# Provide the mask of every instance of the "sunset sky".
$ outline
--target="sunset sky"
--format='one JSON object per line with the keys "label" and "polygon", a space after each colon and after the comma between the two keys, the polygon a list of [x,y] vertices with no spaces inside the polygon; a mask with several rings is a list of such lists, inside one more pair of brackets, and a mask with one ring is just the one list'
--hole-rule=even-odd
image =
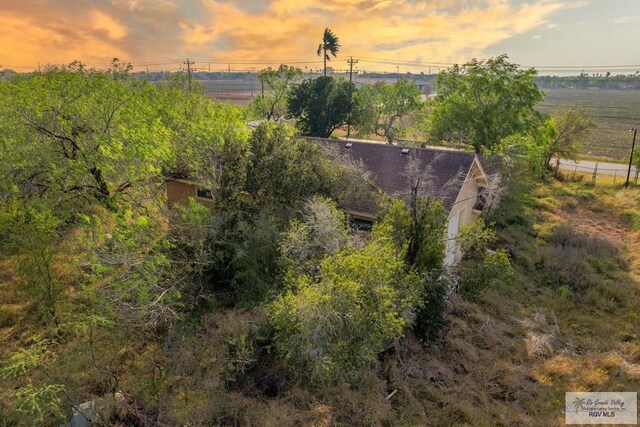
{"label": "sunset sky", "polygon": [[349,54],[360,59],[359,68],[369,70],[393,70],[416,71],[507,53],[513,61],[528,66],[538,66],[543,74],[554,74],[564,69],[558,67],[623,66],[611,71],[630,72],[640,68],[640,0],[364,0],[32,0],[0,0],[0,67],[27,71],[40,65],[67,63],[76,59],[93,66],[105,66],[113,56],[132,62],[138,70],[178,69],[180,62],[190,57],[201,70],[227,68],[229,62],[234,70],[260,69],[270,64],[283,62],[316,68],[322,63],[315,53],[324,28],[328,26],[339,36],[342,48],[332,65],[342,69]]}

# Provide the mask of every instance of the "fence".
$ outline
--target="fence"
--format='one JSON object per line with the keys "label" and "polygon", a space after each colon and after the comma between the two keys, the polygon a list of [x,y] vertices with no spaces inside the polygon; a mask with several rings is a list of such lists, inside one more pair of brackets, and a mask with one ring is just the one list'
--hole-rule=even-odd
{"label": "fence", "polygon": [[[591,183],[595,185],[598,175],[612,176],[614,185],[618,179],[618,182],[624,183],[628,172],[628,168],[621,165],[618,167],[600,167],[599,162],[596,162],[594,166],[588,166],[566,161],[563,163],[558,159],[556,166],[556,171],[563,171],[566,173],[572,174],[572,179],[574,179],[578,173],[587,175],[591,175]],[[632,166],[631,171],[630,180],[637,184],[638,182],[640,171],[637,166]]]}

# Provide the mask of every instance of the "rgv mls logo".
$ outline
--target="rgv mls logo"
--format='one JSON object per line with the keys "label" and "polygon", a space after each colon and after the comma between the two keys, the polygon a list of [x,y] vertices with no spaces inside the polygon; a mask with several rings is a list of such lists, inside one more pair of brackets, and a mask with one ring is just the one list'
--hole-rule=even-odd
{"label": "rgv mls logo", "polygon": [[566,424],[606,424],[615,425],[628,424],[637,425],[637,392],[567,392],[565,395],[565,420]]}

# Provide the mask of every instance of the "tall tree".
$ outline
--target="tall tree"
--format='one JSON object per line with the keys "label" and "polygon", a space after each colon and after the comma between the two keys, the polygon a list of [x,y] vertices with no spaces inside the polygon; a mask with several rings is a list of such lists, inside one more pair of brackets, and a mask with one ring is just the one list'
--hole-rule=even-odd
{"label": "tall tree", "polygon": [[534,106],[543,99],[543,92],[536,87],[535,78],[537,72],[533,69],[521,70],[517,64],[510,63],[506,54],[484,61],[473,60],[461,66],[456,65],[440,73],[437,78],[438,94],[434,101],[428,125],[428,137],[432,140],[458,140],[472,145],[478,153],[484,148],[490,148],[504,138],[515,133],[528,134],[539,126],[542,120],[541,115],[534,110]]}
{"label": "tall tree", "polygon": [[322,43],[318,45],[317,54],[319,56],[323,53],[324,65],[324,75],[326,78],[327,72],[327,62],[330,58],[329,54],[336,58],[338,52],[340,48],[339,39],[329,28],[325,28],[323,35]]}
{"label": "tall tree", "polygon": [[329,137],[333,131],[346,124],[354,105],[353,94],[355,88],[352,83],[330,77],[320,77],[304,81],[290,92],[288,99],[288,116],[297,120],[297,126],[304,135],[319,137]]}
{"label": "tall tree", "polygon": [[393,84],[379,83],[373,85],[365,86],[355,94],[357,101],[357,108],[355,112],[353,121],[359,133],[364,134],[374,133],[379,136],[385,137],[390,144],[398,137],[403,135],[407,126],[406,119],[412,114],[418,111],[423,104],[421,98],[421,91],[414,83],[404,79],[400,79]]}
{"label": "tall tree", "polygon": [[1,88],[6,113],[1,119],[0,128],[4,128],[4,142],[7,147],[0,161],[0,179],[5,173],[9,176],[5,182],[14,182],[14,189],[26,197],[34,195],[59,201],[96,201],[110,208],[114,208],[118,198],[136,189],[140,184],[160,175],[163,165],[170,156],[169,134],[154,113],[155,106],[152,101],[158,90],[149,83],[128,78],[126,71],[116,62],[110,71],[87,69],[83,64],[76,62],[68,66],[16,77]]}

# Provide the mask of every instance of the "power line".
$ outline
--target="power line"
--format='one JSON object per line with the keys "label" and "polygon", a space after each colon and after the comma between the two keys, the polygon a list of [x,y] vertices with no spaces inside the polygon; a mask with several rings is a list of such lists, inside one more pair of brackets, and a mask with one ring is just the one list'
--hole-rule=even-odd
{"label": "power line", "polygon": [[[540,72],[580,72],[592,70],[608,70],[619,73],[627,71],[631,72],[640,70],[640,64],[622,64],[602,65],[519,65],[520,68],[534,68]],[[320,64],[322,61],[316,58],[312,59],[299,58],[289,59],[275,59],[271,60],[257,59],[223,59],[193,58],[194,61],[205,62],[209,64],[226,65],[228,70],[232,64],[237,65],[267,65],[284,63],[291,64]],[[406,60],[395,58],[390,58],[359,56],[359,61],[366,63],[389,65],[396,67],[401,66],[416,68],[422,67],[427,68],[433,67],[438,69],[453,66],[453,62],[424,61],[416,60]],[[161,60],[135,61],[130,62],[132,66],[145,68],[148,67],[161,67],[174,64],[183,61],[176,59],[165,59]],[[5,68],[20,69],[36,69],[35,66],[15,65],[4,65]],[[84,65],[92,67],[102,67],[107,68],[112,65],[109,63],[88,63]]]}

